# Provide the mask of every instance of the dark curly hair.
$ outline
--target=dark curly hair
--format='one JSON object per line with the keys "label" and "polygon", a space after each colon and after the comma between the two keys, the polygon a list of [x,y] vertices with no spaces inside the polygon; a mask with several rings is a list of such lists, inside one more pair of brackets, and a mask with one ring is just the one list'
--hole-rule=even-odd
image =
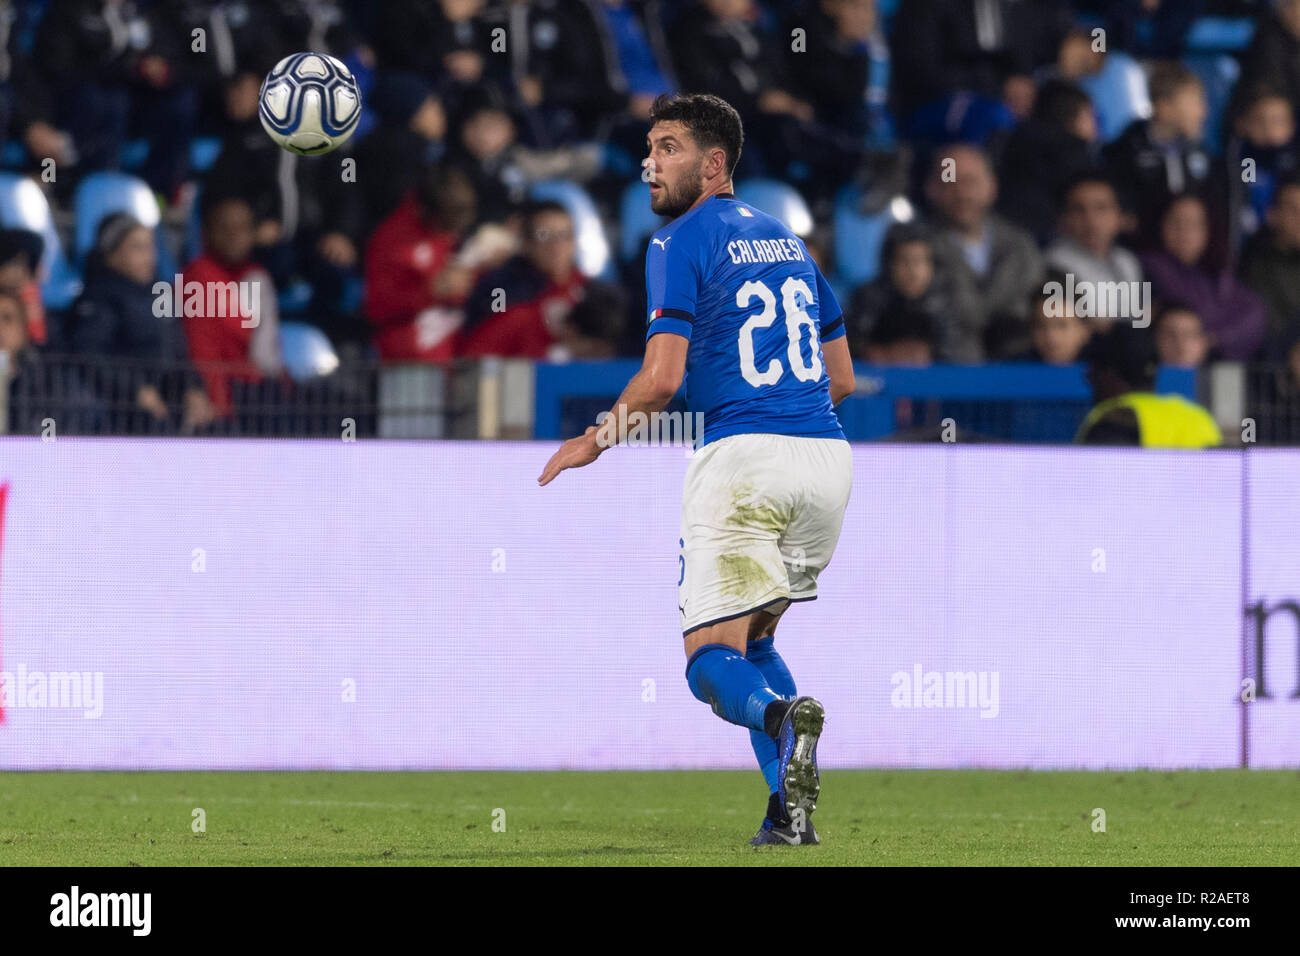
{"label": "dark curly hair", "polygon": [[657,97],[652,106],[650,115],[651,125],[662,122],[679,122],[688,129],[696,143],[703,149],[722,148],[726,154],[728,176],[732,175],[740,157],[744,138],[742,121],[737,111],[726,101],[712,94],[692,93],[688,94],[663,94]]}

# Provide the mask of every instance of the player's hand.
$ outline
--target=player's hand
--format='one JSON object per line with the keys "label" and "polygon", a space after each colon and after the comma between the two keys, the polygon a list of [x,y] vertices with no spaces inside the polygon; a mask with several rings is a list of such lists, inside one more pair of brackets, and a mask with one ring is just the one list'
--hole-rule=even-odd
{"label": "player's hand", "polygon": [[544,486],[566,469],[583,467],[595,461],[604,449],[598,445],[596,438],[597,426],[589,426],[584,434],[566,441],[547,463],[538,479],[539,486]]}

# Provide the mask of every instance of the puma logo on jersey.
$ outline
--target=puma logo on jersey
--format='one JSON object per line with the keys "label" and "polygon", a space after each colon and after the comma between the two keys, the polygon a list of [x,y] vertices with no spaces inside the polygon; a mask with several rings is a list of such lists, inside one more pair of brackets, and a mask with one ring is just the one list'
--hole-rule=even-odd
{"label": "puma logo on jersey", "polygon": [[657,238],[652,239],[652,244],[658,244],[666,251],[667,242],[671,239],[671,235],[661,240]]}

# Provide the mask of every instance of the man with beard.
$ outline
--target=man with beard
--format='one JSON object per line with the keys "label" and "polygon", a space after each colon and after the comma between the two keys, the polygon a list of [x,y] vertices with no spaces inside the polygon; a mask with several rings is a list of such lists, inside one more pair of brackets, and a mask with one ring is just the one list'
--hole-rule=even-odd
{"label": "man with beard", "polygon": [[803,242],[779,221],[734,198],[732,178],[743,142],[741,118],[729,104],[712,94],[661,95],[652,106],[647,161],[651,208],[673,220],[654,235],[647,251],[648,339],[643,364],[601,426],[565,443],[546,465],[538,481],[545,486],[563,470],[589,465],[607,448],[629,438],[629,423],[661,412],[690,372],[686,408],[704,421],[686,477],[682,511],[678,587],[688,686],[721,719],[747,728],[769,790],[767,814],[752,844],[807,845],[819,842],[810,819],[820,792],[815,750],[825,714],[819,700],[798,695],[790,672],[772,644],[777,623],[791,602],[812,600],[838,539],[852,483],[852,457],[833,406],[855,389],[841,310]]}

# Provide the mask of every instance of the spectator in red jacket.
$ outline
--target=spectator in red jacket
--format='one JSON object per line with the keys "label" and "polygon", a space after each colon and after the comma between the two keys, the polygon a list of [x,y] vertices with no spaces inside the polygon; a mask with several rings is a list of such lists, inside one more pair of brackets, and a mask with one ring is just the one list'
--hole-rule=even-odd
{"label": "spectator in red jacket", "polygon": [[268,272],[252,260],[255,230],[253,208],[240,196],[205,195],[203,214],[203,254],[183,269],[183,320],[191,358],[207,386],[209,398],[220,416],[228,419],[236,409],[235,395],[249,384],[258,384],[278,376],[282,368],[279,348],[276,291]]}
{"label": "spectator in red jacket", "polygon": [[369,241],[366,255],[365,312],[374,329],[374,340],[382,358],[392,360],[447,361],[455,354],[456,333],[462,324],[464,302],[481,270],[500,261],[512,247],[512,241],[501,227],[484,226],[468,241],[463,241],[476,217],[476,197],[467,175],[453,167],[438,163],[430,168],[417,188],[383,221]]}
{"label": "spectator in red jacket", "polygon": [[601,352],[601,338],[584,333],[570,318],[575,306],[584,298],[587,279],[576,266],[576,240],[573,220],[562,205],[555,202],[538,202],[527,207],[523,221],[523,252],[482,278],[466,305],[466,324],[458,354],[467,357],[495,356],[560,360],[593,357]]}

